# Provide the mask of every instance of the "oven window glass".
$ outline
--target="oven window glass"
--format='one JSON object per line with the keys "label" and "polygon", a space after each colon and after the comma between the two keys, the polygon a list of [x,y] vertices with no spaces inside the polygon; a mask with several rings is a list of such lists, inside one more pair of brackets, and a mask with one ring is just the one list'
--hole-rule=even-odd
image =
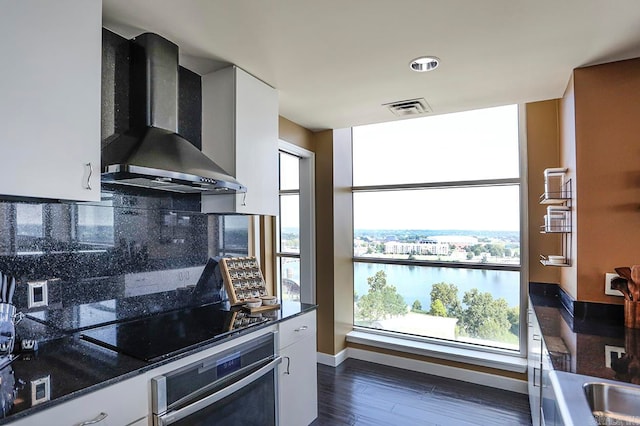
{"label": "oven window glass", "polygon": [[276,425],[276,420],[275,371],[271,372],[225,398],[170,425],[180,426],[207,426],[215,424],[226,425],[261,426]]}

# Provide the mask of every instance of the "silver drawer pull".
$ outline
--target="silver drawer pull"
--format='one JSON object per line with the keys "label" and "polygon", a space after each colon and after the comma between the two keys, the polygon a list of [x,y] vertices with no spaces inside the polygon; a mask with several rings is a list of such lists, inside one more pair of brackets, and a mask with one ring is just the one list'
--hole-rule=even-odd
{"label": "silver drawer pull", "polygon": [[92,190],[91,183],[90,179],[91,179],[93,173],[93,169],[92,164],[91,162],[87,163],[86,162],[85,166],[88,167],[89,171],[86,184],[85,189],[90,190]]}
{"label": "silver drawer pull", "polygon": [[101,412],[97,417],[91,420],[85,421],[77,424],[76,426],[83,426],[95,424],[100,422],[106,418],[107,418],[108,414],[103,412]]}
{"label": "silver drawer pull", "polygon": [[308,326],[304,325],[300,327],[294,330],[294,331],[298,332],[303,331],[308,329]]}

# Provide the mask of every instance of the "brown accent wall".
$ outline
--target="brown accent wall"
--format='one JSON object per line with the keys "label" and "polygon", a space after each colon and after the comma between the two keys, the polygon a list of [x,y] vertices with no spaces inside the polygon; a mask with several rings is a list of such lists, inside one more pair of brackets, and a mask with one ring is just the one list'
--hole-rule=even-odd
{"label": "brown accent wall", "polygon": [[329,354],[335,354],[334,339],[335,334],[334,327],[334,319],[335,307],[333,302],[335,293],[334,276],[334,261],[333,250],[334,244],[333,221],[333,134],[331,130],[319,132],[314,135],[316,168],[316,299],[318,306],[317,314],[318,328],[318,351]]}
{"label": "brown accent wall", "polygon": [[315,152],[314,134],[309,130],[279,115],[279,137],[280,139],[297,145],[310,151]]}
{"label": "brown accent wall", "polygon": [[576,167],[578,174],[576,179],[577,211],[577,298],[583,301],[622,303],[622,299],[605,295],[603,288],[604,273],[611,272],[617,266],[640,264],[640,144],[638,140],[640,133],[640,58],[574,70],[576,149]]}
{"label": "brown accent wall", "polygon": [[539,262],[539,256],[543,254],[547,255],[560,253],[560,239],[558,235],[540,234],[540,227],[543,223],[546,212],[546,206],[539,203],[539,197],[544,191],[544,169],[554,167],[560,167],[559,121],[559,100],[546,101],[526,104],[527,169],[528,193],[529,281],[549,283],[558,283],[560,279],[560,268],[544,266]]}

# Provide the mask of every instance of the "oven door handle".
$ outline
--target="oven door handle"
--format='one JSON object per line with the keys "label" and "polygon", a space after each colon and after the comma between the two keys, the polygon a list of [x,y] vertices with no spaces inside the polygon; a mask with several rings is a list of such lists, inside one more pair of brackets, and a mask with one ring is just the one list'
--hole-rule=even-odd
{"label": "oven door handle", "polygon": [[282,362],[282,357],[278,356],[264,366],[247,376],[228,386],[193,403],[183,408],[157,416],[157,426],[163,426],[170,425],[215,403],[223,399],[253,382],[267,374]]}

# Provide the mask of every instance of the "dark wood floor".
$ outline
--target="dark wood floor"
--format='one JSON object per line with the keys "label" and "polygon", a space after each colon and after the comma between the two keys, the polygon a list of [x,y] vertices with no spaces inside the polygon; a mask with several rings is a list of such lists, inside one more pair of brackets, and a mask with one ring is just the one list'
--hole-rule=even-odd
{"label": "dark wood floor", "polygon": [[440,425],[444,426],[465,425],[531,425],[528,399],[527,395],[500,390],[493,388],[395,368],[353,359],[348,359],[336,368],[318,364],[318,386],[319,416],[312,426],[375,425]]}

